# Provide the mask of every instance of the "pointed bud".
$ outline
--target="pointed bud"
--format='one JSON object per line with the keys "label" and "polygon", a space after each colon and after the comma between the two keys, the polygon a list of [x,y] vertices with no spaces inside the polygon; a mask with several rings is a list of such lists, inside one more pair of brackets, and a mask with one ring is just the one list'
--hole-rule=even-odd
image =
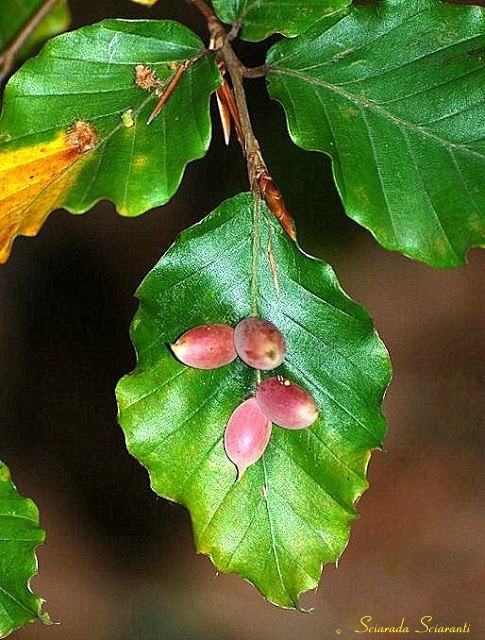
{"label": "pointed bud", "polygon": [[192,328],[185,332],[174,344],[170,345],[175,357],[182,363],[194,368],[203,369],[212,369],[220,367],[234,361],[236,354],[234,347],[234,329],[229,326],[221,324],[214,324],[212,325],[203,325]]}
{"label": "pointed bud", "polygon": [[224,435],[224,444],[227,456],[237,467],[238,474],[237,479],[241,478],[247,468],[261,457],[265,450],[270,438],[272,425],[262,412],[254,398],[250,398],[238,406],[231,415],[227,424]]}
{"label": "pointed bud", "polygon": [[273,377],[265,380],[257,386],[255,396],[260,408],[267,418],[277,425],[289,429],[299,429],[307,427],[314,423],[318,416],[319,410],[311,394],[295,383],[278,377]]}
{"label": "pointed bud", "polygon": [[243,320],[235,327],[234,338],[235,348],[238,356],[248,365],[256,369],[263,370],[269,370],[279,366],[284,360],[286,353],[286,348],[285,341],[282,335],[275,325],[268,321],[258,317],[250,317]]}
{"label": "pointed bud", "polygon": [[227,103],[225,99],[225,95],[220,86],[216,91],[216,98],[223,131],[224,139],[226,146],[230,144],[231,129],[232,121],[230,112]]}

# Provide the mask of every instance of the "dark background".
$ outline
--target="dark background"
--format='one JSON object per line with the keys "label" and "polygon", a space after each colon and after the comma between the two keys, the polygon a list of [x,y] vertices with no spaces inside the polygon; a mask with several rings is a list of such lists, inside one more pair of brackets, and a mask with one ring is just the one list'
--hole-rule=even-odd
{"label": "dark background", "polygon": [[[444,625],[472,625],[471,640],[484,637],[479,618],[484,572],[483,535],[483,432],[485,412],[485,253],[471,250],[468,266],[451,271],[437,271],[381,249],[369,234],[344,216],[325,157],[299,151],[287,140],[281,107],[266,98],[263,79],[252,83],[251,100],[256,130],[272,172],[298,221],[303,247],[332,263],[346,292],[369,309],[394,362],[394,380],[383,406],[390,425],[385,452],[374,454],[369,471],[371,486],[358,505],[362,517],[353,527],[350,543],[337,568],[327,567],[318,591],[303,598],[315,611],[309,615],[279,609],[265,602],[253,588],[235,576],[218,575],[207,558],[195,555],[188,512],[155,496],[150,490],[145,471],[127,454],[117,421],[113,385],[136,364],[127,329],[137,306],[133,294],[138,284],[181,230],[207,213],[227,197],[247,187],[244,164],[235,140],[227,151],[222,142],[218,122],[214,119],[214,138],[208,157],[189,166],[179,192],[168,205],[136,219],[120,218],[106,201],[82,217],[53,212],[37,238],[16,240],[11,260],[0,269],[0,456],[9,467],[20,492],[36,500],[48,541],[39,550],[40,572],[32,587],[47,600],[46,608],[59,626],[30,625],[13,635],[20,640],[249,639],[318,640],[355,638],[361,616],[372,615],[375,624],[398,625],[403,617],[412,629],[425,614]],[[162,0],[150,11],[124,0],[91,3],[72,1],[75,27],[109,17],[167,17],[181,20],[204,36],[204,26],[195,11],[180,0]],[[238,47],[246,64],[262,64],[267,44]]]}

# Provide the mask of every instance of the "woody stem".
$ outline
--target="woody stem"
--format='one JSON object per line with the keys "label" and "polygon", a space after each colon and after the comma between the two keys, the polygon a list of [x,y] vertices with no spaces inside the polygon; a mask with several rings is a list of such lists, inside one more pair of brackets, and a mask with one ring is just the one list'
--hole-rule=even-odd
{"label": "woody stem", "polygon": [[257,202],[264,200],[287,234],[292,240],[296,242],[296,232],[293,219],[286,207],[281,193],[269,173],[258,142],[253,130],[248,108],[244,86],[244,78],[260,77],[267,74],[268,67],[264,65],[251,69],[246,68],[239,59],[233,49],[231,43],[237,32],[239,25],[235,24],[228,33],[212,10],[204,0],[187,0],[196,7],[207,21],[207,26],[211,39],[210,50],[215,51],[221,67],[227,71],[231,79],[237,113],[235,114],[237,134],[246,160],[249,182],[254,195]]}
{"label": "woody stem", "polygon": [[235,53],[231,45],[231,32],[228,33],[213,11],[204,0],[188,0],[188,2],[198,9],[207,22],[207,26],[218,58],[223,61],[231,80],[241,128],[242,137],[241,144],[247,164],[249,182],[253,191],[258,197],[262,194],[257,180],[263,172],[267,172],[266,166],[262,156],[259,143],[254,133],[247,103],[244,82],[244,77],[259,77],[265,74],[266,69],[264,66],[255,68],[254,72],[244,66]]}

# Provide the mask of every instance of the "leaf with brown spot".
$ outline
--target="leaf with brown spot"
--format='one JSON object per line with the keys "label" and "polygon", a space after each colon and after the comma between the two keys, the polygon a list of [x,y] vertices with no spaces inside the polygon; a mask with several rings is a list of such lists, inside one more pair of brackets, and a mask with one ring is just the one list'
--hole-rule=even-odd
{"label": "leaf with brown spot", "polygon": [[82,165],[78,162],[84,154],[81,144],[75,144],[68,133],[60,134],[50,142],[41,142],[31,147],[23,147],[2,153],[0,169],[0,262],[5,262],[9,256],[13,239],[19,235],[31,236],[36,235],[50,211],[63,205],[65,195],[75,181]]}
{"label": "leaf with brown spot", "polygon": [[204,155],[210,142],[209,97],[220,83],[220,75],[212,54],[204,55],[187,69],[161,113],[149,127],[145,123],[157,101],[159,88],[168,83],[177,67],[205,51],[202,41],[186,27],[171,21],[138,21],[108,20],[52,39],[38,57],[27,62],[7,85],[0,125],[0,262],[7,259],[15,235],[35,235],[51,210],[62,206],[74,213],[85,212],[103,197],[113,201],[121,215],[135,216],[167,202],[177,190],[187,163]]}

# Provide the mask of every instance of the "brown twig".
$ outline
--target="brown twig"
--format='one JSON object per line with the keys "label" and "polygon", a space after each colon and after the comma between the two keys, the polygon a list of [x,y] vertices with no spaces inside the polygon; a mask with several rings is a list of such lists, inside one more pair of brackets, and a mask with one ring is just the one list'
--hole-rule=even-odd
{"label": "brown twig", "polygon": [[232,92],[224,79],[219,97],[224,93],[224,101],[231,115],[247,164],[248,176],[252,191],[257,198],[263,198],[285,231],[292,240],[296,241],[296,233],[293,219],[286,207],[281,193],[277,187],[268,170],[261,151],[259,143],[253,130],[246,98],[244,83],[244,78],[256,78],[266,75],[268,68],[264,65],[251,69],[244,66],[235,53],[231,45],[231,40],[237,32],[239,25],[235,25],[231,31],[227,32],[212,10],[204,0],[186,0],[195,6],[206,20],[211,40],[210,49],[215,50],[222,73],[227,69],[232,85]]}
{"label": "brown twig", "polygon": [[231,79],[238,120],[240,124],[242,136],[241,145],[248,162],[248,169],[251,186],[255,185],[253,173],[258,173],[262,167],[255,166],[264,163],[258,142],[254,134],[249,114],[243,82],[243,77],[249,77],[251,71],[244,66],[236,55],[230,43],[235,34],[234,28],[228,33],[213,11],[204,0],[186,0],[191,4],[196,7],[206,20],[211,39],[210,49],[215,51],[219,59],[222,74],[227,70]]}
{"label": "brown twig", "polygon": [[259,143],[253,131],[243,83],[246,68],[241,63],[234,52],[229,42],[225,41],[221,48],[220,53],[226,65],[234,90],[234,97],[238,113],[242,137],[241,143],[247,162],[249,182],[253,191],[258,197],[262,197],[285,231],[292,240],[296,242],[296,233],[294,221],[287,209],[281,193],[277,187],[268,170],[261,151]]}
{"label": "brown twig", "polygon": [[263,77],[267,75],[269,68],[267,65],[263,65],[255,67],[246,67],[242,65],[242,69],[243,77],[249,79],[253,79]]}
{"label": "brown twig", "polygon": [[207,21],[214,20],[219,22],[218,18],[210,6],[203,0],[187,0],[188,3],[193,5],[202,15]]}
{"label": "brown twig", "polygon": [[159,87],[155,93],[159,96],[159,100],[153,110],[148,119],[146,124],[149,125],[157,116],[161,111],[175,90],[180,81],[187,70],[191,66],[207,54],[205,49],[203,52],[198,54],[193,57],[178,64],[175,71],[168,84],[165,88]]}
{"label": "brown twig", "polygon": [[47,15],[52,11],[59,0],[44,0],[35,12],[27,19],[13,39],[0,55],[0,84],[9,75],[15,63],[15,59],[19,51],[33,32]]}

